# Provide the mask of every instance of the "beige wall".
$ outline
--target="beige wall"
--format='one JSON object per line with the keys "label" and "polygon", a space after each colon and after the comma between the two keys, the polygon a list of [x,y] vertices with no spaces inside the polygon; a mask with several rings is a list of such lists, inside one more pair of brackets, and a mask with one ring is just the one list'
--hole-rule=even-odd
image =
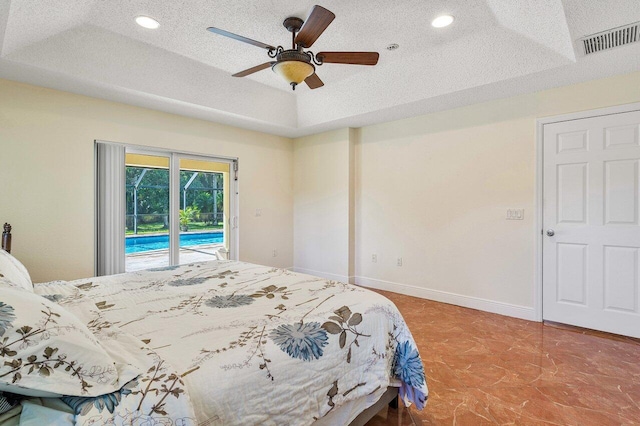
{"label": "beige wall", "polygon": [[350,229],[349,216],[350,192],[352,188],[350,181],[350,166],[352,145],[349,128],[301,138],[294,140],[294,265],[296,271],[318,275],[347,282],[350,273],[349,268]]}
{"label": "beige wall", "polygon": [[[10,222],[14,227],[13,253],[28,267],[35,281],[76,278],[94,275],[94,139],[239,158],[240,168],[240,258],[245,261],[290,268],[293,264],[293,190],[292,179],[293,145],[289,139],[67,93],[8,81],[0,79],[0,221]],[[254,214],[257,208],[263,209],[260,218]],[[279,257],[271,256],[275,248]]]}
{"label": "beige wall", "polygon": [[[461,111],[445,113],[459,116],[449,127],[437,128],[448,118],[435,115],[411,122],[390,123],[382,128],[374,127],[362,129],[362,142],[357,148],[358,178],[359,182],[356,212],[356,276],[383,281],[367,284],[383,286],[390,282],[523,306],[532,306],[534,258],[533,221],[534,184],[534,120],[524,118],[494,121],[486,123],[469,123]],[[505,221],[507,208],[525,208],[525,221]],[[377,254],[378,262],[374,264],[370,260],[373,253]],[[398,256],[403,258],[402,267],[396,266]],[[416,289],[404,288],[406,293]]]}

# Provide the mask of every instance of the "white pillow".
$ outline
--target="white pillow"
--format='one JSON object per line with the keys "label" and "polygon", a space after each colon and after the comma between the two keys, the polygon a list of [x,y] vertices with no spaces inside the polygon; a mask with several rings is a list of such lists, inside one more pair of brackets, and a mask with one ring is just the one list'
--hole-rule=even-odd
{"label": "white pillow", "polygon": [[34,293],[6,285],[0,285],[0,392],[4,391],[22,395],[46,397],[63,395],[84,396],[98,396],[116,391],[125,383],[137,376],[139,372],[116,363],[108,354],[92,333],[77,317],[58,305]]}
{"label": "white pillow", "polygon": [[32,281],[28,272],[24,265],[20,261],[4,250],[0,249],[0,278],[3,277],[22,287],[27,290],[33,292],[33,286]]}
{"label": "white pillow", "polygon": [[[21,290],[25,291],[25,290],[22,286],[17,284],[10,280],[4,277],[0,277],[0,302],[2,299],[2,291],[1,287],[12,287]],[[0,339],[0,344],[2,340],[3,339]]]}

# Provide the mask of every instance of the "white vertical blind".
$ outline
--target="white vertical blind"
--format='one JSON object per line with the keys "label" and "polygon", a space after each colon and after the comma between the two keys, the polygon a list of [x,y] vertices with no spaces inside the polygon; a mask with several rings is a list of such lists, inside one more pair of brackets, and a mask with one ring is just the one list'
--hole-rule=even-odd
{"label": "white vertical blind", "polygon": [[169,196],[170,210],[173,214],[170,215],[170,264],[175,265],[179,264],[179,248],[180,240],[179,221],[180,199],[179,195],[180,191],[180,159],[178,154],[172,152],[170,160],[170,187]]}
{"label": "white vertical blind", "polygon": [[97,266],[96,271],[98,276],[115,274],[125,272],[125,238],[126,186],[125,147],[120,145],[96,142],[97,174]]}

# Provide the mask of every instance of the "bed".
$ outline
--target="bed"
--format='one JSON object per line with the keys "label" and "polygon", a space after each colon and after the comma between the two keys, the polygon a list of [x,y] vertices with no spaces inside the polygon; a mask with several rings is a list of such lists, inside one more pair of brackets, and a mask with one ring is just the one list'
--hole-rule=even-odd
{"label": "bed", "polygon": [[[218,260],[102,277],[36,284],[32,297],[26,289],[9,289],[10,283],[0,283],[1,300],[15,300],[18,307],[25,296],[40,307],[29,333],[51,318],[50,311],[60,315],[54,328],[49,321],[34,342],[42,346],[32,359],[36,366],[35,374],[14,361],[21,355],[17,344],[10,348],[13,357],[7,355],[0,374],[6,380],[0,391],[30,395],[43,407],[54,404],[53,413],[62,406],[78,425],[107,424],[228,425],[234,424],[305,425],[361,424],[396,395],[421,410],[426,404],[428,392],[423,367],[413,338],[397,308],[385,297],[360,287],[275,268],[235,261]],[[42,387],[38,380],[64,377],[64,363],[54,369],[51,340],[69,337],[81,328],[101,357],[107,357],[106,367],[98,367],[98,361],[84,362],[83,378],[89,386],[78,385],[78,377],[70,376],[68,390]],[[10,334],[10,326],[3,327],[0,305],[0,332]],[[23,374],[14,384],[8,381],[17,370]],[[48,369],[44,378],[37,374],[41,364]],[[69,363],[74,351],[68,351],[62,361]],[[20,336],[20,324],[14,324]],[[31,350],[27,343],[23,350]]]}

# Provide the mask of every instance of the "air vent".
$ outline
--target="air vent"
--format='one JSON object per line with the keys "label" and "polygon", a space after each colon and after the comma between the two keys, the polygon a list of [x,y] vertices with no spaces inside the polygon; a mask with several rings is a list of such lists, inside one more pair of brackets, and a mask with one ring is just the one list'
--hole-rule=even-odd
{"label": "air vent", "polygon": [[640,22],[631,24],[590,35],[580,39],[583,45],[585,55],[587,55],[640,41]]}

